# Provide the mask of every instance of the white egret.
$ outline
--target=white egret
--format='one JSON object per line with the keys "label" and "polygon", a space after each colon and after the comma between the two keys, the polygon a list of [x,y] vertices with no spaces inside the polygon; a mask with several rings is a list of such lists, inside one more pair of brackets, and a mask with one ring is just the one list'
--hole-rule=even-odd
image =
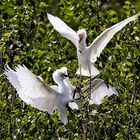
{"label": "white egret", "polygon": [[76,32],[72,29],[59,18],[54,16],[50,14],[47,14],[49,20],[55,29],[57,31],[63,36],[70,40],[76,47],[77,51],[77,55],[78,59],[79,67],[76,73],[76,74],[80,74],[84,76],[91,76],[93,77],[99,74],[100,73],[98,69],[94,66],[94,64],[102,51],[115,34],[122,29],[125,25],[134,20],[138,19],[138,18],[140,15],[140,13],[137,14],[126,19],[116,24],[102,32],[91,44],[91,45],[87,47],[86,43],[86,39],[87,35],[85,29],[81,29]]}
{"label": "white egret", "polygon": [[[88,97],[85,99],[90,101],[89,102],[90,105],[94,104],[99,105],[102,103],[102,99],[105,97],[109,97],[113,95],[114,93],[114,95],[118,95],[118,93],[115,88],[111,86],[112,85],[106,83],[104,80],[97,78],[92,81],[91,82],[89,85],[88,83],[86,87],[81,89],[81,91],[82,93],[86,91],[91,88],[91,92],[90,90],[91,93],[89,95],[90,99],[88,99]],[[74,93],[72,92],[75,90],[75,86],[72,85],[69,79],[69,77],[66,77],[64,80],[65,85],[68,87],[69,91],[70,94],[71,92],[71,98],[76,99],[74,100],[79,99],[80,99],[81,95],[78,92]],[[67,69],[63,67],[62,69],[63,73],[66,73],[64,74],[68,75],[67,73]],[[75,103],[77,103],[80,108],[81,106],[81,105],[79,101],[77,102]]]}
{"label": "white egret", "polygon": [[45,83],[42,78],[35,75],[28,69],[24,66],[19,65],[14,69],[16,70],[11,69],[7,64],[7,67],[5,71],[5,76],[6,74],[7,78],[9,81],[13,86],[16,89],[17,93],[22,100],[26,103],[38,109],[43,111],[47,111],[49,114],[53,114],[53,112],[57,109],[59,114],[59,118],[65,125],[67,122],[67,104],[68,106],[71,101],[72,103],[72,109],[76,109],[78,108],[76,104],[76,103],[73,102],[74,100],[70,98],[68,89],[65,85],[63,81],[65,79],[65,75],[61,69],[56,70],[53,74],[53,78],[55,82],[56,82],[58,86],[49,86],[46,84]]}

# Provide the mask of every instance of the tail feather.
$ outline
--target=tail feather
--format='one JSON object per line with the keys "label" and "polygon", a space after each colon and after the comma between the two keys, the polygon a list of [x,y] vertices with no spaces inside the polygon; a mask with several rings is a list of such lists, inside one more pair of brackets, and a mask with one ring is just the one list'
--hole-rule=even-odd
{"label": "tail feather", "polygon": [[67,110],[61,110],[60,108],[59,113],[59,121],[60,119],[62,123],[66,125],[67,121]]}
{"label": "tail feather", "polygon": [[[84,76],[89,76],[94,77],[100,73],[98,69],[93,65],[91,63],[91,68],[90,66],[91,72],[91,76],[88,68],[85,68],[81,67],[81,75]],[[80,75],[80,69],[79,67],[76,73],[76,74]]]}

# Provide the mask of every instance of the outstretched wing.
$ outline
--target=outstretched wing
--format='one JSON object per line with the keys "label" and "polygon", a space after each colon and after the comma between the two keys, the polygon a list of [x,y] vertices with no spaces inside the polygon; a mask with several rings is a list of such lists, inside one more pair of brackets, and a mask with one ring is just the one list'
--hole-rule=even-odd
{"label": "outstretched wing", "polygon": [[94,63],[100,55],[100,54],[104,48],[105,48],[107,44],[117,32],[121,30],[125,25],[134,20],[138,19],[138,18],[140,15],[140,13],[137,14],[122,21],[107,29],[100,34],[92,43],[87,49],[90,51],[88,51],[90,54],[91,62],[93,62]]}
{"label": "outstretched wing", "polygon": [[77,48],[79,38],[76,32],[73,30],[61,20],[61,19],[50,14],[47,14],[49,20],[55,29],[57,31],[63,36],[70,40]]}
{"label": "outstretched wing", "polygon": [[12,70],[8,65],[5,71],[5,76],[6,74],[7,78],[17,91],[17,92],[19,96],[25,103],[29,104],[38,109],[43,111],[47,111],[48,113],[52,114],[56,107],[57,107],[58,103],[61,98],[59,97],[62,96],[57,91],[53,89],[43,82],[40,78],[35,75],[29,70],[24,66],[18,65],[18,68],[17,66],[15,70],[16,71]]}
{"label": "outstretched wing", "polygon": [[96,78],[92,83],[93,85],[92,91],[89,103],[92,104],[100,105],[102,103],[102,99],[107,96],[108,97],[109,97],[114,94],[117,95],[118,95],[117,90],[116,92],[115,88],[110,85],[106,84],[104,80]]}

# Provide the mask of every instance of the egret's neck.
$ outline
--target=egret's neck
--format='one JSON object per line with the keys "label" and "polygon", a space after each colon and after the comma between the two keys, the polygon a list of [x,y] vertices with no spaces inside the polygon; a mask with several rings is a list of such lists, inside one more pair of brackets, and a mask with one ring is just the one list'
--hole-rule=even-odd
{"label": "egret's neck", "polygon": [[79,43],[79,48],[80,50],[84,50],[86,48],[86,44],[85,39],[82,39]]}
{"label": "egret's neck", "polygon": [[74,87],[69,80],[68,76],[67,78],[65,78],[64,82],[67,87],[69,88],[70,92],[71,93],[74,89]]}
{"label": "egret's neck", "polygon": [[65,85],[63,81],[59,81],[59,83],[57,83],[59,88],[59,92],[66,95],[68,94],[68,89],[66,85]]}

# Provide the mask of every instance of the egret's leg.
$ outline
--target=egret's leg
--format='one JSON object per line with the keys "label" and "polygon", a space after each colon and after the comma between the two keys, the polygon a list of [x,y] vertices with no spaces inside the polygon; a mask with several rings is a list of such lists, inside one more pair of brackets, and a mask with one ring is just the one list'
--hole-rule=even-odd
{"label": "egret's leg", "polygon": [[82,79],[82,77],[81,66],[82,65],[79,65],[80,73],[80,83]]}
{"label": "egret's leg", "polygon": [[[81,73],[82,75],[81,69],[81,65],[79,65],[80,76],[80,80],[79,77],[79,75],[75,75],[74,79],[75,78],[77,82],[77,83],[75,91],[73,91],[73,92],[72,95],[73,93],[73,98],[75,98],[75,95],[77,91],[82,97],[81,93],[81,87],[82,77]],[[80,89],[80,90],[77,90],[77,88]]]}
{"label": "egret's leg", "polygon": [[82,77],[81,65],[79,65],[80,75],[80,80],[78,80],[79,82],[79,87],[81,87]]}
{"label": "egret's leg", "polygon": [[91,79],[92,81],[91,74],[91,66],[89,66],[89,70],[90,78],[90,92],[91,90]]}
{"label": "egret's leg", "polygon": [[[80,72],[80,76],[79,87],[81,89],[82,77],[81,65],[79,65]],[[81,92],[78,93],[81,95]]]}

